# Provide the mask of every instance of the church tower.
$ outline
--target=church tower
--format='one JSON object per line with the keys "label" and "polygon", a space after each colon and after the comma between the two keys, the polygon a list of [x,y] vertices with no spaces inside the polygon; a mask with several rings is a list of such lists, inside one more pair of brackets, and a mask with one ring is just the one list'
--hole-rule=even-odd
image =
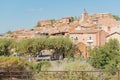
{"label": "church tower", "polygon": [[89,17],[88,14],[84,8],[84,12],[82,14],[80,21],[80,23],[84,23],[88,21]]}

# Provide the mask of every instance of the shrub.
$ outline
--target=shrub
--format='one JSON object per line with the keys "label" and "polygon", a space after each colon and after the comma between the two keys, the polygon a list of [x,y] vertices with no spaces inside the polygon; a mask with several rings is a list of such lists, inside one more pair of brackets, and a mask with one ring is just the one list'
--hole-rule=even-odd
{"label": "shrub", "polygon": [[26,68],[27,62],[25,60],[17,58],[18,57],[9,56],[11,57],[4,56],[0,56],[0,67],[4,69],[13,69],[22,70]]}
{"label": "shrub", "polygon": [[38,73],[42,70],[47,70],[51,65],[52,64],[48,61],[42,61],[38,63],[34,63],[30,65],[30,69],[31,69],[36,73],[37,72]]}
{"label": "shrub", "polygon": [[94,70],[94,69],[90,64],[85,61],[80,61],[82,62],[76,61],[74,62],[72,62],[67,64],[63,66],[63,70],[72,71],[77,71],[90,70]]}

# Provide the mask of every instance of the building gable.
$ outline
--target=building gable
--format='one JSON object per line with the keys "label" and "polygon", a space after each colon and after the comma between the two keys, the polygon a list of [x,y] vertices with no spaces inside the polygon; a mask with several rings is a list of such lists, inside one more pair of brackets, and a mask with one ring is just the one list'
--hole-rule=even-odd
{"label": "building gable", "polygon": [[113,33],[112,33],[106,36],[106,42],[110,41],[108,40],[111,39],[118,39],[120,43],[120,33],[116,32],[115,32]]}

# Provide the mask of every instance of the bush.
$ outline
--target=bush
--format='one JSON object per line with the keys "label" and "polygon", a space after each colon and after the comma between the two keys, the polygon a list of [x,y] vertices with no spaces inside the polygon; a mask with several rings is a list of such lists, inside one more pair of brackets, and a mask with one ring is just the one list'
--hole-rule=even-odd
{"label": "bush", "polygon": [[86,70],[84,71],[88,70],[86,71],[90,70],[94,70],[94,69],[90,64],[85,61],[80,61],[82,62],[78,61],[74,61],[76,62],[72,62],[67,64],[63,66],[63,70],[72,71],[81,71]]}
{"label": "bush", "polygon": [[38,73],[42,70],[47,70],[51,65],[52,64],[48,61],[42,61],[38,63],[34,63],[30,65],[30,69],[34,70],[33,71]]}
{"label": "bush", "polygon": [[0,56],[0,67],[4,69],[11,69],[24,70],[26,68],[27,64],[27,62],[25,60],[17,58],[18,57],[12,57],[14,56],[8,57],[4,56]]}
{"label": "bush", "polygon": [[110,39],[104,46],[96,47],[90,50],[89,52],[91,55],[90,61],[91,65],[97,69],[113,70],[119,70],[120,69],[119,65],[120,66],[119,62],[120,64],[120,44],[118,40],[116,39]]}
{"label": "bush", "polygon": [[39,63],[35,63],[31,65],[30,64],[30,69],[32,69],[35,73],[39,73],[40,70],[41,72],[41,65]]}

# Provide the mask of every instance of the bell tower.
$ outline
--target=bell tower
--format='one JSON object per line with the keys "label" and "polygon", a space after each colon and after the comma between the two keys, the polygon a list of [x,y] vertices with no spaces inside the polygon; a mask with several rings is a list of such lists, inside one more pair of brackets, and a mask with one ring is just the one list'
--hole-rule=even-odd
{"label": "bell tower", "polygon": [[84,11],[81,16],[80,23],[83,23],[88,21],[88,16],[89,18],[88,14],[84,8]]}

